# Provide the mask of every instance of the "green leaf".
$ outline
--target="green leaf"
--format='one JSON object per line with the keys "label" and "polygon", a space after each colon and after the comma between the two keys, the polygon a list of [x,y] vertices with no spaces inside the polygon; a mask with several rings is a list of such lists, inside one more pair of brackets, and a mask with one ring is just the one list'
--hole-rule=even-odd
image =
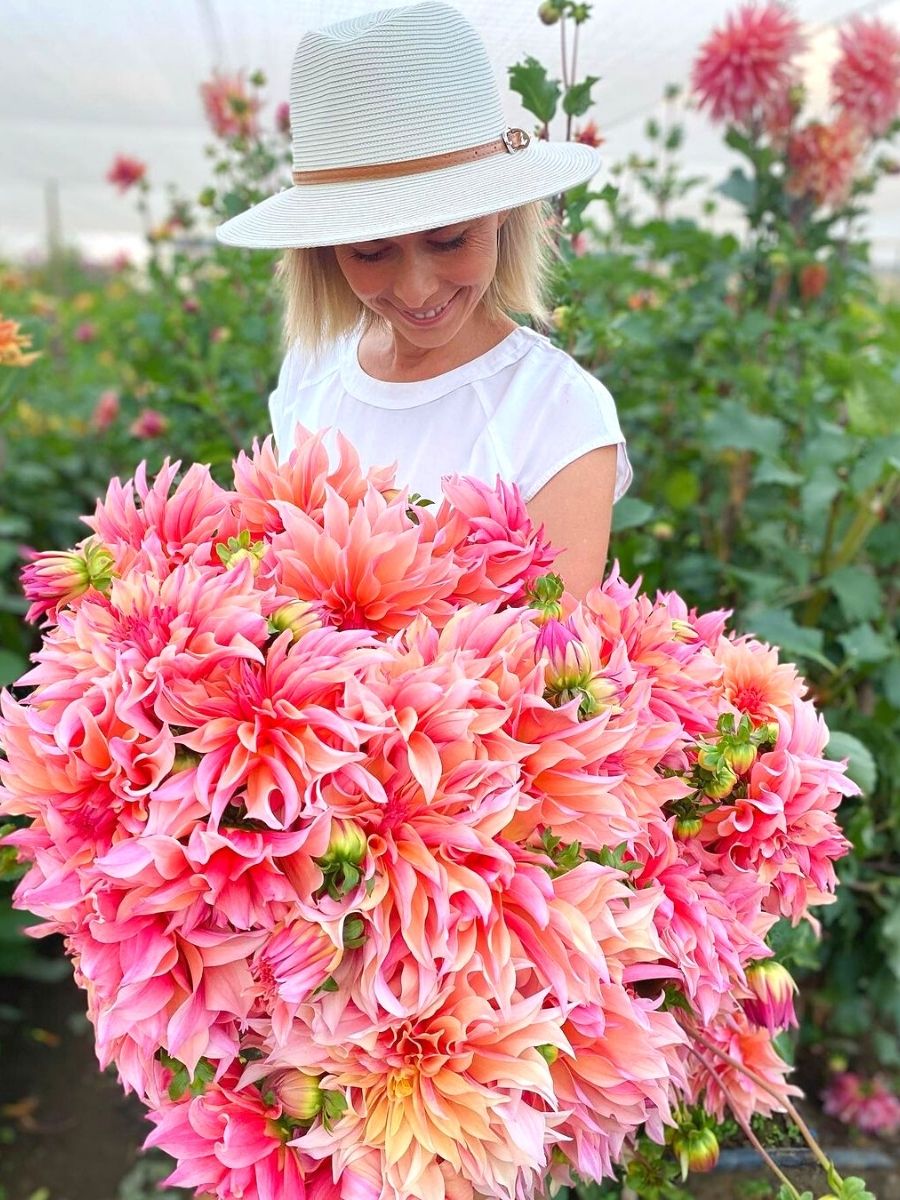
{"label": "green leaf", "polygon": [[895,646],[884,636],[873,628],[868,622],[863,622],[838,638],[849,658],[865,663],[878,663],[890,660],[895,655]]}
{"label": "green leaf", "polygon": [[653,506],[641,500],[630,497],[624,497],[615,504],[613,512],[613,531],[618,532],[640,526],[646,523],[655,511]]}
{"label": "green leaf", "polygon": [[8,686],[14,683],[27,669],[28,664],[24,657],[5,649],[0,649],[0,686]]}
{"label": "green leaf", "polygon": [[845,1177],[839,1187],[836,1193],[838,1200],[877,1200],[876,1196],[867,1189],[865,1181],[858,1177]]}
{"label": "green leaf", "polygon": [[897,382],[886,373],[877,373],[873,371],[854,381],[844,394],[849,428],[852,433],[870,437],[890,434],[897,426]]}
{"label": "green leaf", "polygon": [[877,768],[874,756],[865,744],[853,735],[840,730],[830,730],[828,743],[825,750],[826,756],[833,761],[847,760],[847,774],[860,788],[864,794],[871,794],[875,789],[877,781]]}
{"label": "green leaf", "polygon": [[526,56],[524,62],[515,64],[508,69],[510,88],[520,95],[524,107],[544,123],[549,123],[555,115],[561,91],[560,81],[548,78],[546,68],[538,60],[531,56]]}
{"label": "green leaf", "polygon": [[900,709],[900,659],[895,658],[885,666],[883,674],[883,686],[885,697],[894,708]]}
{"label": "green leaf", "polygon": [[747,629],[763,640],[781,649],[783,658],[787,655],[793,655],[816,662],[833,670],[834,665],[824,652],[824,635],[822,630],[798,625],[789,611],[775,608],[761,608],[748,610],[743,623]]}
{"label": "green leaf", "polygon": [[584,80],[568,88],[563,97],[562,106],[565,113],[572,116],[582,116],[587,112],[592,103],[591,90],[594,84],[599,81],[599,77],[587,76]]}
{"label": "green leaf", "polygon": [[682,467],[674,470],[667,475],[663,488],[664,496],[671,507],[677,510],[689,509],[696,503],[700,493],[700,482],[697,472],[687,467]]}
{"label": "green leaf", "polygon": [[787,466],[782,460],[774,458],[763,458],[759,463],[754,475],[754,481],[755,485],[772,484],[793,487],[802,483],[804,476]]}
{"label": "green leaf", "polygon": [[706,445],[713,449],[732,449],[753,451],[765,455],[774,455],[780,446],[784,436],[783,423],[776,417],[753,412],[741,401],[731,400],[722,403],[707,421],[703,436]]}
{"label": "green leaf", "polygon": [[831,573],[825,581],[837,598],[845,617],[849,622],[872,620],[879,616],[883,605],[883,597],[880,585],[875,577],[860,566],[845,566]]}
{"label": "green leaf", "polygon": [[756,201],[756,186],[754,180],[746,175],[742,168],[734,168],[725,181],[716,186],[715,191],[728,198],[733,200],[746,209],[751,208]]}
{"label": "green leaf", "polygon": [[814,929],[807,921],[793,927],[787,918],[780,918],[769,932],[766,939],[777,960],[786,967],[795,966],[802,969],[814,970],[820,965],[819,941]]}

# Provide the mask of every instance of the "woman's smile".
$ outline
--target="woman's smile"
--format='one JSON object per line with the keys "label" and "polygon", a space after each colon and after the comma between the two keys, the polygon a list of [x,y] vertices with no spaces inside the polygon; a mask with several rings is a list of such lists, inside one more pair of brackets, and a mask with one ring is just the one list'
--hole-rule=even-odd
{"label": "woman's smile", "polygon": [[398,312],[406,319],[416,326],[430,326],[438,324],[449,311],[458,293],[458,291],[441,304],[422,310],[410,310],[394,305]]}

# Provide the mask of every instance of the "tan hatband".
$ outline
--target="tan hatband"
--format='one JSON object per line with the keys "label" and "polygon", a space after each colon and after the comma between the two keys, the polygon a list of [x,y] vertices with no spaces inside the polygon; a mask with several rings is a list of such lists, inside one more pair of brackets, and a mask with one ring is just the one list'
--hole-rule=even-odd
{"label": "tan hatband", "polygon": [[510,127],[497,139],[468,148],[412,159],[393,162],[300,171],[292,171],[292,178],[295,185],[365,181],[397,177],[433,171],[474,161],[501,153],[514,153],[525,149],[531,140],[527,131]]}

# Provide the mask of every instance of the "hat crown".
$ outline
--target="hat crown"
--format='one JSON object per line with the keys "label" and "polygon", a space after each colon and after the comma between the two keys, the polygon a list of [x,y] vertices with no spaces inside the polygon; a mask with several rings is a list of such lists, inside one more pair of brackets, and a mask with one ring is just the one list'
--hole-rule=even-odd
{"label": "hat crown", "polygon": [[499,92],[485,46],[476,29],[455,9],[436,0],[425,0],[419,4],[367,13],[305,34],[298,45],[292,69],[290,99],[294,170],[315,170],[412,159],[478,145],[497,138],[506,124]]}

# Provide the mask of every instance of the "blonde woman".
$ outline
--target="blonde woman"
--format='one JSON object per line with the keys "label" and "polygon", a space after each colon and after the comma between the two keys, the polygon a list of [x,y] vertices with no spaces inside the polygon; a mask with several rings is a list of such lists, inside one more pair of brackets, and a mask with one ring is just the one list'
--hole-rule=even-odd
{"label": "blonde woman", "polygon": [[435,0],[371,13],[304,34],[294,57],[291,87],[294,185],[220,225],[216,235],[227,245],[285,250],[279,271],[285,297],[285,357],[269,409],[280,455],[287,456],[296,426],[327,428],[326,443],[332,452],[338,430],[352,441],[367,466],[397,462],[399,483],[437,499],[442,474],[469,473],[493,483],[497,475],[518,485],[530,515],[562,551],[554,565],[579,599],[604,573],[613,501],[625,491],[632,477],[613,400],[602,384],[530,325],[547,328],[547,277],[552,257],[547,198],[594,176],[599,155],[589,146],[541,141],[508,126],[485,48],[478,34],[457,10]]}

